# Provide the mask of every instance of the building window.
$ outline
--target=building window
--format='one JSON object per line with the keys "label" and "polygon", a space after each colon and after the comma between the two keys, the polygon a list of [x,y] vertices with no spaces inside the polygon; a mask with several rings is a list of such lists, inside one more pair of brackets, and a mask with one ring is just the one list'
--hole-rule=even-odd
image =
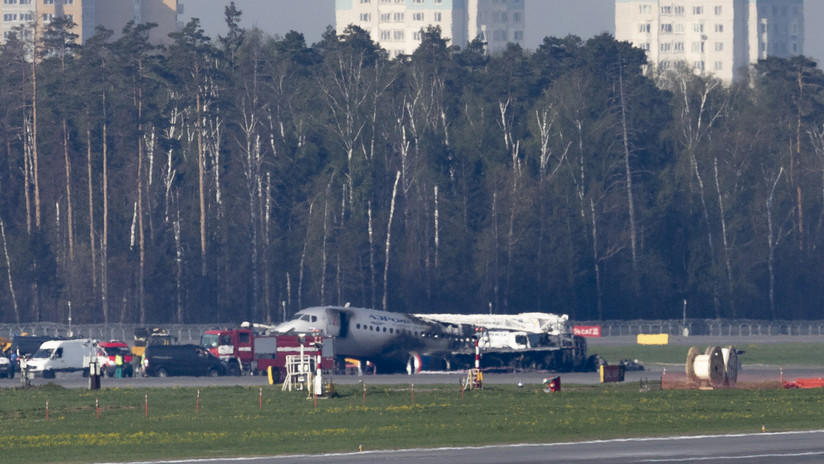
{"label": "building window", "polygon": [[703,13],[703,7],[701,6],[694,6],[693,9],[693,14],[696,15],[702,15]]}
{"label": "building window", "polygon": [[724,29],[723,24],[716,24],[714,28],[714,31],[717,33],[723,33],[724,31]]}
{"label": "building window", "polygon": [[54,4],[54,0],[44,0],[44,5],[52,5]]}
{"label": "building window", "polygon": [[651,48],[650,43],[646,42],[648,43],[643,43],[639,44],[639,48],[644,51],[649,52]]}
{"label": "building window", "polygon": [[721,61],[717,61],[714,63],[714,67],[715,71],[719,71],[723,70],[723,62]]}
{"label": "building window", "polygon": [[513,12],[513,22],[520,23],[522,19],[521,14],[520,12]]}
{"label": "building window", "polygon": [[13,21],[17,19],[15,14],[4,14],[3,16],[3,20],[4,22],[8,22]]}
{"label": "building window", "polygon": [[403,22],[404,20],[404,13],[400,12],[396,12],[395,14],[394,12],[393,18],[395,22]]}
{"label": "building window", "polygon": [[639,13],[642,14],[650,14],[652,11],[652,7],[649,5],[640,5],[639,8]]}
{"label": "building window", "polygon": [[670,43],[661,43],[660,46],[660,51],[663,52],[670,52],[672,49],[672,44]]}
{"label": "building window", "polygon": [[392,39],[391,38],[391,32],[389,31],[384,30],[380,32],[380,39],[383,41]]}
{"label": "building window", "polygon": [[677,52],[683,52],[685,51],[684,42],[677,42],[675,43],[674,44],[674,51]]}
{"label": "building window", "polygon": [[360,3],[363,4],[367,4],[371,3],[371,0],[360,0]]}
{"label": "building window", "polygon": [[400,30],[396,30],[394,31],[393,32],[393,39],[396,40],[404,40],[404,31]]}
{"label": "building window", "polygon": [[17,0],[4,0],[3,3],[8,5],[9,4],[17,4]]}
{"label": "building window", "polygon": [[722,6],[716,6],[715,5],[714,10],[715,15],[721,15],[723,10]]}
{"label": "building window", "polygon": [[697,53],[704,52],[704,42],[692,42],[692,49],[691,47],[692,52]]}
{"label": "building window", "polygon": [[442,19],[442,14],[439,12],[435,12],[434,14],[434,18],[435,22],[440,22]]}
{"label": "building window", "polygon": [[661,13],[661,15],[671,15],[672,13],[672,7],[670,6],[662,6],[660,7]]}
{"label": "building window", "polygon": [[380,16],[380,21],[383,22],[389,22],[391,19],[391,13],[381,13]]}
{"label": "building window", "polygon": [[684,32],[685,27],[683,23],[679,23],[675,25],[675,33],[681,34],[685,33]]}
{"label": "building window", "polygon": [[703,71],[705,68],[705,66],[704,61],[694,61],[693,64],[694,69]]}
{"label": "building window", "polygon": [[642,33],[650,33],[651,31],[651,25],[649,24],[640,24],[639,27],[639,32]]}
{"label": "building window", "polygon": [[514,32],[514,40],[517,42],[523,41],[524,37],[524,31],[517,30],[515,31]]}
{"label": "building window", "polygon": [[417,41],[419,41],[422,39],[422,35],[421,31],[417,31],[413,33],[413,39]]}
{"label": "building window", "polygon": [[704,25],[702,24],[693,24],[693,31],[699,33],[703,33],[704,31]]}
{"label": "building window", "polygon": [[723,51],[723,42],[715,42],[714,46],[715,50],[715,51],[719,52]]}
{"label": "building window", "polygon": [[361,13],[360,16],[360,21],[365,22],[370,22],[371,20],[371,13]]}
{"label": "building window", "polygon": [[685,9],[684,6],[675,6],[673,12],[674,10],[674,14],[678,16],[683,16],[684,14]]}
{"label": "building window", "polygon": [[672,24],[661,24],[661,32],[666,33],[671,33],[672,31]]}
{"label": "building window", "polygon": [[424,19],[424,13],[413,13],[413,20],[416,21],[423,21]]}

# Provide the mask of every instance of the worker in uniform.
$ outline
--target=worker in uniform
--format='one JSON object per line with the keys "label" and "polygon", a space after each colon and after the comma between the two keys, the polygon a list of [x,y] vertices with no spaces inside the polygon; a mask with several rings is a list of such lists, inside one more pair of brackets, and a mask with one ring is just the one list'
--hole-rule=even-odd
{"label": "worker in uniform", "polygon": [[115,372],[115,377],[118,378],[122,378],[123,376],[123,366],[124,358],[122,354],[118,353],[115,357],[115,363],[116,367]]}

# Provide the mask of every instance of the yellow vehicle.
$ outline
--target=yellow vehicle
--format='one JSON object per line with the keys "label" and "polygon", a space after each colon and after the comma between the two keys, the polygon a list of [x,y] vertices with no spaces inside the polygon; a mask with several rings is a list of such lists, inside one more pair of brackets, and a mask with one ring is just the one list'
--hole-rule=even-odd
{"label": "yellow vehicle", "polygon": [[143,357],[146,345],[173,345],[177,344],[177,337],[170,335],[166,329],[158,328],[137,328],[134,332],[134,342],[131,348],[132,355],[138,360]]}

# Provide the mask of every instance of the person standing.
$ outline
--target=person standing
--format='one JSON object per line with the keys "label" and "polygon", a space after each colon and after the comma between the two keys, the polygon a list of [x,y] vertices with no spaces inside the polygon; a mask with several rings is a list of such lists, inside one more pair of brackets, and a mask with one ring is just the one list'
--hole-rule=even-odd
{"label": "person standing", "polygon": [[118,378],[122,378],[123,376],[123,366],[124,358],[122,354],[123,353],[118,353],[115,357],[115,363],[116,367],[115,372],[115,377]]}

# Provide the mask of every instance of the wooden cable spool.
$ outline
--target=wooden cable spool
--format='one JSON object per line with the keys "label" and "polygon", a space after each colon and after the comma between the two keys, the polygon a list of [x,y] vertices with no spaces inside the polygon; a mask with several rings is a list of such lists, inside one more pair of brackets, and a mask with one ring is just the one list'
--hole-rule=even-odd
{"label": "wooden cable spool", "polygon": [[726,385],[732,387],[736,385],[738,373],[738,367],[737,350],[735,346],[729,346],[722,349],[723,357],[726,373]]}
{"label": "wooden cable spool", "polygon": [[687,378],[689,382],[697,382],[698,378],[696,375],[694,367],[696,357],[699,356],[699,351],[697,347],[693,346],[689,349],[687,356],[686,363],[686,372]]}
{"label": "wooden cable spool", "polygon": [[701,381],[709,384],[712,388],[723,386],[726,380],[726,371],[723,354],[721,348],[717,347],[707,347],[704,355],[698,354],[698,349],[692,346],[688,353],[687,364],[687,375],[690,381]]}

